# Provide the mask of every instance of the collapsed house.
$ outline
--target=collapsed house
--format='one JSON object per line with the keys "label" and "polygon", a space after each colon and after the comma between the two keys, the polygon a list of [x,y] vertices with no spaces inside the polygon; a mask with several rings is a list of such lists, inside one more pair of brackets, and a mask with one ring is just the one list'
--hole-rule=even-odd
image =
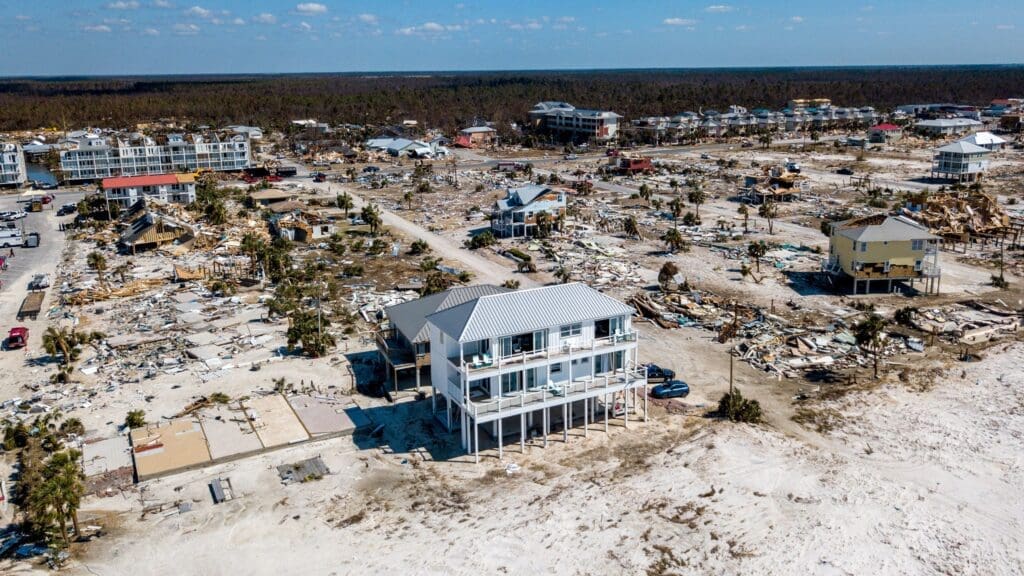
{"label": "collapsed house", "polygon": [[991,239],[1005,236],[1013,230],[1015,240],[1019,236],[1021,229],[1020,223],[1014,223],[1009,216],[992,196],[981,192],[972,192],[967,195],[953,192],[929,195],[921,205],[909,205],[902,210],[903,215],[922,224],[946,241],[968,243],[976,239]]}
{"label": "collapsed house", "polygon": [[174,243],[180,244],[188,242],[196,238],[193,228],[185,222],[155,209],[159,204],[151,200],[141,199],[132,206],[120,219],[121,223],[126,229],[119,238],[118,244],[124,250],[134,254],[141,250],[148,250]]}
{"label": "collapsed house", "polygon": [[329,238],[337,231],[333,220],[324,218],[316,214],[299,209],[279,216],[271,217],[271,227],[275,234],[282,238],[297,242],[308,243]]}

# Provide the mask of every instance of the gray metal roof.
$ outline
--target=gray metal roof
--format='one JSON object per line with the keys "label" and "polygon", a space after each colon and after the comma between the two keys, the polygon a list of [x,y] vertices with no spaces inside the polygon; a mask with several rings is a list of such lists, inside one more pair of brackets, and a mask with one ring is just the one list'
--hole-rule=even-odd
{"label": "gray metal roof", "polygon": [[393,326],[411,343],[429,342],[429,334],[426,317],[430,314],[456,306],[468,301],[484,296],[508,292],[509,290],[498,286],[490,285],[476,285],[453,288],[415,300],[387,307],[385,311]]}
{"label": "gray metal roof", "polygon": [[981,147],[970,142],[965,139],[950,144],[937,149],[937,152],[941,152],[961,154],[965,154],[990,153],[988,149]]}
{"label": "gray metal roof", "polygon": [[903,217],[889,217],[881,224],[840,229],[836,234],[858,242],[903,241],[937,239],[938,237],[930,233],[927,228],[918,223]]}
{"label": "gray metal roof", "polygon": [[584,284],[570,283],[480,297],[457,306],[429,315],[427,320],[449,336],[461,342],[467,342],[528,332],[539,329],[597,319],[634,314],[633,308]]}

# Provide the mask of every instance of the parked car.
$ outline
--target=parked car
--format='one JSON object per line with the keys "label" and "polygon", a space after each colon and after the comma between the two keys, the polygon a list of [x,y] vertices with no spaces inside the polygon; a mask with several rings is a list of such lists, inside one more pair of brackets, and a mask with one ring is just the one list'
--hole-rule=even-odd
{"label": "parked car", "polygon": [[836,170],[836,173],[842,175],[853,175],[854,173],[853,169],[852,169],[848,167],[843,167]]}
{"label": "parked car", "polygon": [[700,158],[704,160],[708,160],[712,158],[711,157],[710,155],[706,153],[702,153],[700,156]]}
{"label": "parked car", "polygon": [[570,154],[566,154],[564,157],[565,160],[569,160],[569,161],[578,159],[578,155],[571,153]]}
{"label": "parked car", "polygon": [[48,274],[36,274],[29,283],[28,288],[30,290],[43,290],[50,287],[50,282]]}
{"label": "parked car", "polygon": [[72,203],[62,205],[58,210],[56,215],[60,216],[71,214],[77,212],[77,204]]}
{"label": "parked car", "polygon": [[363,168],[361,172],[368,173],[375,173],[380,171],[380,167],[370,165]]}
{"label": "parked car", "polygon": [[23,348],[27,345],[29,334],[28,328],[24,327],[15,327],[10,329],[8,336],[4,344],[7,350],[11,350]]}
{"label": "parked car", "polygon": [[651,391],[651,396],[655,398],[661,399],[678,397],[681,398],[686,397],[689,393],[689,387],[685,382],[678,380],[671,380],[667,382],[654,387]]}
{"label": "parked car", "polygon": [[23,243],[23,247],[30,248],[34,248],[39,246],[40,240],[40,234],[37,232],[31,232],[24,236]]}
{"label": "parked car", "polygon": [[654,364],[649,364],[646,366],[648,382],[656,381],[659,382],[665,382],[671,380],[675,377],[675,373],[670,369],[660,367]]}

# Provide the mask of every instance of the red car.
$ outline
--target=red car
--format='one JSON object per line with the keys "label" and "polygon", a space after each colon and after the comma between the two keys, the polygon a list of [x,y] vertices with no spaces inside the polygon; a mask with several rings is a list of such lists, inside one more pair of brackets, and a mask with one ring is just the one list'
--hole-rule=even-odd
{"label": "red car", "polygon": [[15,327],[10,330],[6,342],[6,348],[9,350],[24,348],[27,344],[29,333],[28,327]]}

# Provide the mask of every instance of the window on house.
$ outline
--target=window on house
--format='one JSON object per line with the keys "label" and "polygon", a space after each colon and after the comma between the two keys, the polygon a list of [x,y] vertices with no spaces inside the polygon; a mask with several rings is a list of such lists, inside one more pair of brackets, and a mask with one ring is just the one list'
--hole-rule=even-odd
{"label": "window on house", "polygon": [[867,250],[867,243],[865,242],[861,242],[860,245],[860,251],[862,252],[866,252]]}
{"label": "window on house", "polygon": [[557,363],[550,366],[550,373],[553,374],[557,374],[562,372],[562,365],[561,363]]}
{"label": "window on house", "polygon": [[574,323],[576,324],[564,325],[560,327],[560,338],[567,338],[580,335],[582,331],[582,323]]}
{"label": "window on house", "polygon": [[923,250],[924,248],[924,240],[912,240],[912,250],[917,251]]}

